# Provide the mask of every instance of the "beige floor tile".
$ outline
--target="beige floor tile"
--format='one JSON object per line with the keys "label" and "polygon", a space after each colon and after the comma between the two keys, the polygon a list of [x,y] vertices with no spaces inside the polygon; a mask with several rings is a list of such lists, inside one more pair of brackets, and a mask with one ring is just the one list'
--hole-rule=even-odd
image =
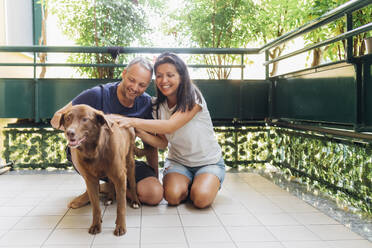
{"label": "beige floor tile", "polygon": [[249,211],[245,206],[240,203],[235,204],[231,203],[233,204],[227,204],[217,205],[219,204],[213,205],[213,208],[217,214],[245,214],[249,213]]}
{"label": "beige floor tile", "polygon": [[258,219],[254,216],[248,213],[244,214],[226,214],[218,215],[223,225],[231,227],[234,226],[262,226],[262,223],[258,221]]}
{"label": "beige floor tile", "polygon": [[[92,207],[91,205],[87,205],[82,207],[81,207],[77,209],[69,209],[66,215],[69,216],[82,216],[80,215],[92,216]],[[101,211],[101,213],[102,215],[105,209],[104,206],[100,205]]]}
{"label": "beige floor tile", "polygon": [[78,228],[74,229],[58,229],[54,230],[52,234],[50,236],[45,243],[46,246],[51,245],[66,245],[64,246],[80,245],[84,246],[87,245],[91,245],[94,238],[94,235],[89,234],[88,232],[88,228],[76,229]]}
{"label": "beige floor tile", "polygon": [[[115,203],[106,207],[105,210],[104,215],[115,215],[116,217],[117,211],[117,206],[116,201]],[[127,204],[126,209],[126,214],[129,215],[141,215],[142,212],[141,207],[139,209],[135,209],[131,207]],[[103,207],[102,208],[103,210]]]}
{"label": "beige floor tile", "polygon": [[285,202],[286,201],[276,203],[274,203],[286,212],[289,213],[301,213],[318,212],[318,210],[314,207],[303,201],[289,202],[291,201]]}
{"label": "beige floor tile", "polygon": [[178,206],[177,207],[178,213],[183,215],[188,214],[194,214],[198,215],[199,214],[213,214],[214,212],[213,208],[211,207],[210,207],[203,209],[198,209],[194,207],[191,203],[187,202],[188,203],[181,204]]}
{"label": "beige floor tile", "polygon": [[213,242],[231,242],[231,240],[228,234],[223,227],[186,227],[184,228],[186,236],[186,237],[189,243]]}
{"label": "beige floor tile", "polygon": [[126,247],[127,244],[133,244],[138,246],[139,245],[140,235],[140,228],[127,228],[127,233],[121,236],[115,236],[113,232],[114,232],[114,229],[108,229],[104,228],[101,233],[97,234],[94,239],[93,244],[96,245],[108,245],[105,247],[108,247],[112,245],[122,245],[122,247]]}
{"label": "beige floor tile", "polygon": [[267,227],[272,234],[280,241],[306,241],[319,240],[321,239],[305,227],[303,226],[267,226]]}
{"label": "beige floor tile", "polygon": [[306,225],[319,224],[339,224],[337,221],[320,212],[314,212],[310,213],[295,213],[291,215],[299,222]]}
{"label": "beige floor tile", "polygon": [[218,205],[233,204],[240,204],[240,203],[239,199],[230,195],[223,195],[219,193],[214,201],[212,206]]}
{"label": "beige floor tile", "polygon": [[201,243],[190,243],[190,248],[236,248],[235,244],[232,242],[217,242],[219,243],[213,242],[203,242]]}
{"label": "beige floor tile", "polygon": [[181,226],[181,224],[180,217],[177,215],[143,215],[142,218],[142,227],[146,228],[147,227],[177,227]]}
{"label": "beige floor tile", "polygon": [[237,245],[238,248],[284,248],[284,246],[279,242],[238,242]]}
{"label": "beige floor tile", "polygon": [[24,216],[33,209],[33,206],[7,206],[5,207],[0,207],[0,217],[15,216]]}
{"label": "beige floor tile", "polygon": [[167,243],[186,243],[185,237],[184,234],[182,227],[157,227],[155,228],[142,228],[141,231],[141,245],[144,244],[148,244]]}
{"label": "beige floor tile", "polygon": [[230,235],[235,242],[262,242],[277,241],[277,240],[265,227],[259,226],[252,226],[248,227],[227,227],[227,230]]}
{"label": "beige floor tile", "polygon": [[0,207],[3,206],[9,201],[13,199],[13,197],[5,197],[1,195],[1,191],[0,193],[1,197],[0,198]]}
{"label": "beige floor tile", "polygon": [[[281,243],[286,247],[284,248],[332,248],[324,241],[286,241]],[[352,248],[354,247],[349,247]]]}
{"label": "beige floor tile", "polygon": [[357,234],[353,232],[348,228],[342,225],[309,225],[308,227],[312,232],[316,234],[323,240],[338,240],[357,239],[363,239],[362,237]]}
{"label": "beige floor tile", "polygon": [[264,225],[271,225],[269,226],[276,225],[284,226],[287,225],[299,225],[299,222],[294,219],[293,217],[288,214],[284,213],[276,213],[272,214],[257,214],[255,215],[258,220]]}
{"label": "beige floor tile", "polygon": [[273,203],[268,200],[264,199],[266,200],[256,201],[252,200],[246,201],[243,202],[243,205],[247,208],[249,212],[256,214],[263,213],[282,213],[285,211],[284,210],[280,208],[280,207]]}
{"label": "beige floor tile", "polygon": [[39,204],[43,206],[50,206],[48,207],[57,206],[55,207],[67,206],[69,202],[77,196],[79,194],[70,194],[68,195],[53,195],[52,197],[48,197],[42,200]]}
{"label": "beige floor tile", "polygon": [[189,202],[176,207],[168,206],[164,200],[159,206],[143,206],[139,209],[133,209],[127,205],[126,219],[128,232],[123,236],[117,238],[113,233],[115,226],[117,203],[106,207],[100,201],[103,218],[102,233],[95,235],[88,234],[88,229],[92,221],[92,209],[90,205],[77,209],[68,209],[66,204],[85,190],[81,176],[75,174],[63,175],[22,175],[12,176],[2,175],[0,183],[0,247],[15,247],[30,248],[34,247],[51,248],[125,247],[130,248],[210,248],[311,248],[372,248],[371,243],[303,201],[281,189],[265,178],[253,173],[227,173],[225,181],[212,206],[201,210],[196,208]]}
{"label": "beige floor tile", "polygon": [[180,215],[181,220],[184,227],[195,227],[214,226],[219,226],[222,224],[221,223],[218,218],[215,214],[204,214],[202,215]]}
{"label": "beige floor tile", "polygon": [[60,221],[63,216],[25,216],[13,227],[15,230],[22,229],[52,229],[56,227],[58,222]]}
{"label": "beige floor tile", "polygon": [[[136,227],[140,227],[141,221],[141,216],[139,215],[127,215],[126,218],[126,222],[127,228],[131,227],[132,228]],[[116,226],[115,222],[116,220],[116,215],[105,215],[102,220],[102,227],[105,228],[115,228]]]}
{"label": "beige floor tile", "polygon": [[41,247],[43,248],[91,248],[91,246],[89,245],[64,245],[58,244],[60,245],[45,245]]}
{"label": "beige floor tile", "polygon": [[340,240],[336,241],[326,241],[326,243],[330,245],[331,248],[368,248],[372,248],[372,242],[371,242],[367,240]]}
{"label": "beige floor tile", "polygon": [[42,191],[27,190],[27,191],[21,193],[16,197],[24,198],[22,199],[31,198],[37,198],[41,200],[46,198],[54,194],[54,192],[49,190],[47,191],[44,190]]}
{"label": "beige floor tile", "polygon": [[51,230],[49,229],[38,229],[36,230],[11,230],[3,235],[0,239],[0,246],[2,246],[9,247],[18,245],[19,246],[41,246],[51,232]]}
{"label": "beige floor tile", "polygon": [[18,216],[12,216],[8,217],[2,216],[0,218],[0,230],[8,230],[15,226],[17,222],[19,222],[22,217]]}
{"label": "beige floor tile", "polygon": [[153,244],[155,243],[143,244],[142,242],[141,247],[142,248],[189,248],[186,242],[182,243],[161,243]]}
{"label": "beige floor tile", "polygon": [[23,206],[34,207],[38,205],[41,201],[41,199],[39,198],[29,198],[17,197],[11,200],[10,200],[3,204],[4,207],[10,206],[11,207],[17,206],[21,207]]}
{"label": "beige floor tile", "polygon": [[70,210],[65,206],[45,206],[40,204],[34,208],[29,212],[28,211],[27,216],[43,216],[50,215],[54,216],[59,215],[64,215]]}
{"label": "beige floor tile", "polygon": [[88,229],[92,223],[92,216],[82,215],[80,216],[65,216],[60,222],[57,227],[57,229],[78,228],[86,228]]}
{"label": "beige floor tile", "polygon": [[[140,245],[138,244],[125,244],[123,247],[123,244],[115,245],[111,244],[110,243],[109,248],[140,248]],[[99,244],[95,245],[93,244],[92,248],[108,248],[108,245],[106,244]]]}
{"label": "beige floor tile", "polygon": [[162,205],[154,206],[145,206],[147,205],[142,206],[142,215],[174,215],[178,214],[177,207],[173,206],[170,206],[166,204],[160,204]]}

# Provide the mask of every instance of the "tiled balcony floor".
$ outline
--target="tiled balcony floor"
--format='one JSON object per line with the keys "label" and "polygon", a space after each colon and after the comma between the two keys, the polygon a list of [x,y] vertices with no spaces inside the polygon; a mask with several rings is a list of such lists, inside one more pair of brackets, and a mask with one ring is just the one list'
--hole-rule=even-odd
{"label": "tiled balcony floor", "polygon": [[252,173],[227,173],[225,181],[212,207],[204,210],[196,210],[188,203],[175,207],[168,207],[165,201],[156,207],[143,206],[138,210],[127,208],[127,234],[120,237],[113,236],[116,204],[106,207],[102,206],[103,216],[103,232],[94,236],[88,233],[88,228],[91,222],[91,207],[87,206],[77,210],[67,209],[66,204],[75,196],[82,192],[85,188],[82,178],[74,173],[50,174],[45,173],[29,175],[10,174],[0,175],[0,247],[34,247],[63,248],[86,247],[167,248],[207,248],[211,247],[216,248],[317,248],[372,248],[372,242],[354,232],[300,199],[283,190],[262,176]]}

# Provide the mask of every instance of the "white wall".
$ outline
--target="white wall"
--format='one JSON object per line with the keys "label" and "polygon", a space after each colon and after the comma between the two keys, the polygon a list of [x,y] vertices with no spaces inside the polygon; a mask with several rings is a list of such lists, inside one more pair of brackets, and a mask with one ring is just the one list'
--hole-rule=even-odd
{"label": "white wall", "polygon": [[32,17],[32,0],[0,0],[0,6],[2,1],[4,2],[5,18],[5,45],[15,45],[24,46],[33,45],[33,41],[32,32],[33,32],[32,25],[33,22]]}

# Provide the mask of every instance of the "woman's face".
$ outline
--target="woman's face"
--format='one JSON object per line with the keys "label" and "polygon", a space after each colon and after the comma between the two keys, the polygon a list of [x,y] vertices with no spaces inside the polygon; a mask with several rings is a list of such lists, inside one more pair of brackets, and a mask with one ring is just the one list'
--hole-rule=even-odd
{"label": "woman's face", "polygon": [[177,71],[176,67],[172,64],[168,63],[165,63],[158,66],[156,72],[155,71],[157,89],[158,88],[166,97],[175,96],[176,96],[178,87],[180,83],[181,79],[179,74]]}

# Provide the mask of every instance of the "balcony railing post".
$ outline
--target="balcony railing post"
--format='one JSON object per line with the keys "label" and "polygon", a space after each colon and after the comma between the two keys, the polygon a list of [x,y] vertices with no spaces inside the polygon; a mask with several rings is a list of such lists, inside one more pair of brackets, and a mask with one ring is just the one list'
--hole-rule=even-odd
{"label": "balcony railing post", "polygon": [[[353,58],[353,37],[348,37],[346,41],[346,60],[349,64],[352,60]],[[353,24],[352,17],[352,13],[347,13],[346,16],[346,31],[350,31],[353,30]]]}
{"label": "balcony railing post", "polygon": [[241,54],[241,80],[244,80],[244,54]]}
{"label": "balcony railing post", "polygon": [[[269,74],[269,64],[266,63],[265,68],[265,79],[268,80],[270,75]],[[268,62],[269,60],[269,49],[265,50],[265,62]]]}

